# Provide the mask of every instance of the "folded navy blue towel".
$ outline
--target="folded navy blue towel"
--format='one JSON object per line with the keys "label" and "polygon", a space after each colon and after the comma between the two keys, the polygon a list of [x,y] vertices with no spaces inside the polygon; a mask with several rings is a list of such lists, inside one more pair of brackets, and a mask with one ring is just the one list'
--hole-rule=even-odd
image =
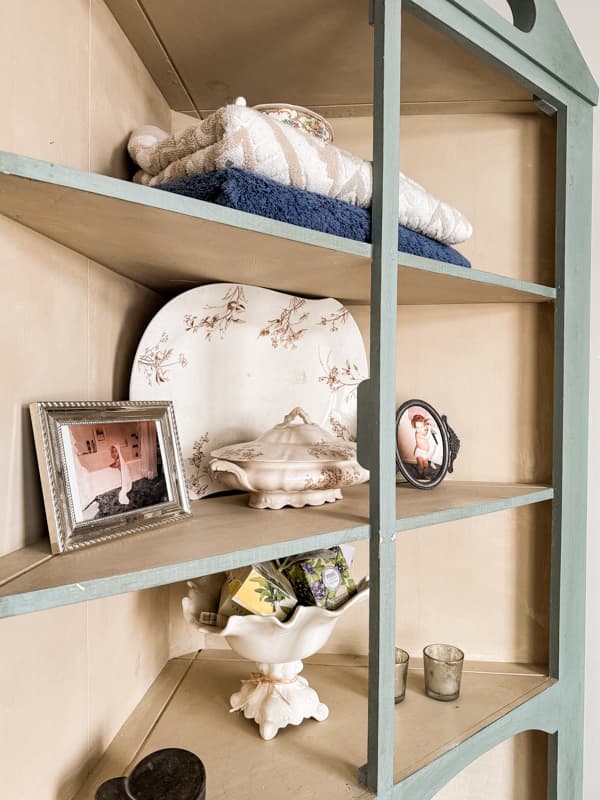
{"label": "folded navy blue towel", "polygon": [[[238,168],[227,168],[221,170],[199,174],[161,185],[156,188],[311,229],[363,242],[371,242],[371,212],[351,204],[308,191],[284,185]],[[469,268],[471,263],[454,248],[398,225],[398,250],[405,252]]]}

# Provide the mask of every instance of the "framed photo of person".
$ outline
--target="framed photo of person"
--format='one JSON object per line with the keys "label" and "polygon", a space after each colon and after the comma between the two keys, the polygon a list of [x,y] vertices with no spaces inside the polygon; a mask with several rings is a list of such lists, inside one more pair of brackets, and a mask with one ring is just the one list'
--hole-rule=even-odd
{"label": "framed photo of person", "polygon": [[40,402],[31,404],[30,409],[50,538],[53,553],[62,553],[178,521],[191,515],[190,506],[172,403],[166,402]]}
{"label": "framed photo of person", "polygon": [[452,473],[454,461],[460,446],[460,440],[448,423],[445,415],[440,415],[428,402],[418,399],[413,399],[401,404],[396,415],[396,464],[398,472],[412,485],[420,489],[431,489],[439,485],[448,472]]}

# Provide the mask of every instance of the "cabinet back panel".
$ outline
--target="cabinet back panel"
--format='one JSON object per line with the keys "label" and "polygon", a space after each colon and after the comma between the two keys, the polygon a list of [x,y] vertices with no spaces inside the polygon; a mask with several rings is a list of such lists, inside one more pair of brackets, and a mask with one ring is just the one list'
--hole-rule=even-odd
{"label": "cabinet back panel", "polygon": [[480,800],[485,797],[495,800],[546,800],[546,772],[548,737],[540,731],[528,731],[510,739],[490,751],[471,764],[434,796],[433,800]]}
{"label": "cabinet back panel", "polygon": [[[551,305],[525,304],[484,304],[464,306],[415,306],[399,308],[397,331],[398,350],[396,391],[397,405],[414,397],[428,401],[441,413],[445,413],[461,439],[461,448],[451,480],[551,483],[552,457],[552,385],[553,309]],[[369,333],[369,312],[367,307],[355,306],[350,310],[361,329],[368,351]]]}
{"label": "cabinet back panel", "polygon": [[[406,116],[401,121],[401,168],[409,176],[425,186],[430,192],[461,210],[472,223],[474,231],[472,238],[457,248],[470,260],[474,268],[553,286],[554,266],[554,228],[555,126],[552,120],[540,113],[518,114],[491,114],[453,114]],[[371,117],[333,119],[336,144],[365,158],[372,158]]]}
{"label": "cabinet back panel", "polygon": [[[168,5],[160,0],[107,0],[111,9],[128,34],[172,106],[178,110],[213,110],[241,94],[246,95],[250,104],[283,101],[319,108],[335,115],[372,105],[373,32],[368,25],[368,4],[363,0],[332,0],[325,5],[319,0],[302,0],[290,6],[268,0],[258,0],[250,5],[240,0],[216,6],[203,0],[172,0]],[[520,85],[406,11],[402,16],[402,98],[405,103],[450,102],[495,100],[524,102],[532,96]]]}
{"label": "cabinet back panel", "polygon": [[[452,643],[464,650],[467,659],[546,665],[548,656],[548,632],[550,503],[490,515],[401,533],[397,541],[397,591],[396,595],[397,643],[414,656],[420,656],[424,645],[440,641]],[[340,620],[326,648],[330,652],[361,654],[367,653],[368,607],[362,605]],[[368,543],[358,542],[352,572],[357,577],[368,573]]]}
{"label": "cabinet back panel", "polygon": [[[472,223],[474,231],[471,239],[457,247],[477,269],[546,285],[554,285],[554,209],[556,136],[554,121],[541,113],[499,113],[416,115],[403,116],[401,122],[401,168],[410,177],[423,184],[430,192],[462,211]],[[372,159],[372,118],[363,116],[332,118],[336,145],[367,159]],[[189,115],[172,112],[171,129],[177,132],[198,121]]]}

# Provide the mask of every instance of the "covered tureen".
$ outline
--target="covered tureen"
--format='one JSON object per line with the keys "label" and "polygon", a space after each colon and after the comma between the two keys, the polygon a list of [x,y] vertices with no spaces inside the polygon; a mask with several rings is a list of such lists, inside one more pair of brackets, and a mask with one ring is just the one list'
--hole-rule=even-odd
{"label": "covered tureen", "polygon": [[213,478],[230,488],[248,491],[250,507],[279,509],[285,506],[301,507],[307,505],[320,505],[342,498],[341,488],[367,481],[370,474],[359,465],[356,459],[356,447],[354,443],[340,440],[310,420],[303,410],[297,406],[286,416],[283,421],[254,441],[223,447],[212,452],[209,470]]}

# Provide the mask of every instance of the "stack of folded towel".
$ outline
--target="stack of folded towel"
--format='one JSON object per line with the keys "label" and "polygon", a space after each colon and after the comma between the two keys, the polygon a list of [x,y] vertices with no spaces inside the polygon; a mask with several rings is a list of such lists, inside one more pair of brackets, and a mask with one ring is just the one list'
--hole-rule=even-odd
{"label": "stack of folded towel", "polygon": [[[129,153],[140,169],[134,177],[134,181],[310,228],[362,241],[370,241],[370,208],[372,196],[372,163],[251,108],[230,104],[180,133],[171,135],[151,125],[133,131],[128,144]],[[405,251],[466,266],[470,263],[449,245],[463,242],[471,236],[472,226],[460,212],[427,192],[422,186],[401,173],[399,195],[399,248]]]}

